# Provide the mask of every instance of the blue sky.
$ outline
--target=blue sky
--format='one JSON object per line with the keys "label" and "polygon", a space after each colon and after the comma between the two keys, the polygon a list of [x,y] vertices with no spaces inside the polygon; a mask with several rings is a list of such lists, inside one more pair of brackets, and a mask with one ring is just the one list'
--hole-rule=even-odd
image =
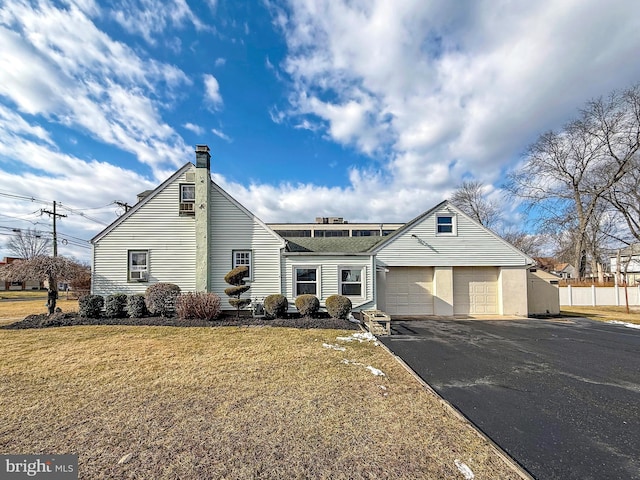
{"label": "blue sky", "polygon": [[[16,228],[50,229],[51,221],[39,211],[61,201],[60,235],[68,240],[59,253],[88,260],[90,239],[122,212],[113,201],[134,203],[138,192],[155,187],[185,162],[194,160],[194,144],[210,145],[214,180],[265,221],[311,221],[317,216],[341,216],[352,221],[407,221],[442,200],[464,179],[482,180],[490,197],[502,202],[501,187],[506,171],[516,167],[527,146],[542,132],[562,126],[587,100],[640,81],[640,21],[632,0],[581,0],[499,1],[267,0],[254,2],[165,0],[65,1],[3,0],[0,9],[0,257],[9,254],[2,246]],[[523,223],[515,204],[503,203],[507,221]]]}

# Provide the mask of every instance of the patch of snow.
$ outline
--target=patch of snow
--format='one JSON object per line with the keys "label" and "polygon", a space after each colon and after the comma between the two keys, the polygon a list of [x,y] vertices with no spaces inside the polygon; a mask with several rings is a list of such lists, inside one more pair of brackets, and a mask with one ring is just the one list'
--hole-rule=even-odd
{"label": "patch of snow", "polygon": [[625,322],[612,320],[607,322],[608,323],[626,326],[627,327],[629,328],[640,329],[640,324],[636,324]]}
{"label": "patch of snow", "polygon": [[385,376],[384,372],[376,368],[371,366],[368,366],[366,367],[373,375],[378,376]]}
{"label": "patch of snow", "polygon": [[464,463],[457,459],[454,462],[459,471],[463,474],[465,480],[472,480],[476,477],[475,476],[471,469]]}
{"label": "patch of snow", "polygon": [[352,323],[359,324],[361,323],[361,321],[357,319],[351,314],[349,314],[349,316],[347,318],[348,321]]}
{"label": "patch of snow", "polygon": [[367,341],[365,342],[372,341],[377,341],[375,336],[369,332],[358,332],[349,337],[336,337],[336,340],[346,342],[357,341],[361,343]]}
{"label": "patch of snow", "polygon": [[331,349],[339,351],[346,351],[346,349],[347,348],[336,345],[324,343],[322,345],[324,348]]}
{"label": "patch of snow", "polygon": [[378,385],[379,388],[383,390],[387,390],[387,387],[383,385]]}

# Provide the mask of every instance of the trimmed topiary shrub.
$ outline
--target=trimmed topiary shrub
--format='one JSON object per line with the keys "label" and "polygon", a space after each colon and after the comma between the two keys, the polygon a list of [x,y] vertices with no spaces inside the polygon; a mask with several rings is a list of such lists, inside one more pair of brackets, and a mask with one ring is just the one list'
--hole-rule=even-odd
{"label": "trimmed topiary shrub", "polygon": [[271,318],[283,318],[286,316],[288,309],[288,302],[287,298],[283,295],[279,294],[274,294],[267,296],[264,300],[264,309],[267,316]]}
{"label": "trimmed topiary shrub", "polygon": [[180,293],[180,287],[174,284],[160,282],[148,287],[145,293],[145,300],[146,306],[151,315],[159,315],[165,317],[173,316],[175,312],[176,299]]}
{"label": "trimmed topiary shrub", "polygon": [[105,305],[105,316],[109,318],[122,318],[126,316],[127,294],[114,294],[106,296]]}
{"label": "trimmed topiary shrub", "polygon": [[325,303],[328,314],[333,318],[342,319],[347,319],[352,310],[352,304],[351,300],[347,297],[340,295],[332,295],[327,298]]}
{"label": "trimmed topiary shrub", "polygon": [[145,299],[144,295],[136,294],[128,296],[127,301],[127,313],[130,318],[140,318],[144,317],[147,313],[147,307],[146,309]]}
{"label": "trimmed topiary shrub", "polygon": [[233,269],[225,275],[224,280],[227,283],[233,286],[225,289],[225,294],[232,298],[228,300],[230,305],[236,308],[237,314],[237,318],[239,319],[239,310],[247,306],[251,303],[251,298],[240,298],[242,294],[246,292],[250,289],[250,285],[245,284],[244,279],[248,273],[248,268],[245,266],[240,266]]}
{"label": "trimmed topiary shrub", "polygon": [[99,318],[101,314],[101,311],[104,305],[104,298],[99,295],[85,295],[79,299],[79,312],[80,316],[90,318]]}
{"label": "trimmed topiary shrub", "polygon": [[189,292],[178,296],[176,304],[176,309],[178,317],[182,320],[189,319],[202,319],[211,321],[219,317],[221,310],[221,302],[220,298],[217,294],[201,292],[193,293]]}
{"label": "trimmed topiary shrub", "polygon": [[295,300],[295,306],[301,315],[307,317],[313,317],[319,311],[320,305],[318,298],[314,295],[308,294],[304,294],[299,296]]}

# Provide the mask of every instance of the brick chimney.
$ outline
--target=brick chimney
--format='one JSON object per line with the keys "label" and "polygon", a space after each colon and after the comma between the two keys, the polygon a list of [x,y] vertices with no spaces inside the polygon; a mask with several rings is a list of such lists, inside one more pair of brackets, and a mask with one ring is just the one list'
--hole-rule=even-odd
{"label": "brick chimney", "polygon": [[209,228],[210,216],[210,198],[211,194],[210,161],[211,158],[208,145],[196,145],[195,153],[196,157],[195,192],[195,223],[196,245],[196,292],[209,292],[211,285],[210,230]]}

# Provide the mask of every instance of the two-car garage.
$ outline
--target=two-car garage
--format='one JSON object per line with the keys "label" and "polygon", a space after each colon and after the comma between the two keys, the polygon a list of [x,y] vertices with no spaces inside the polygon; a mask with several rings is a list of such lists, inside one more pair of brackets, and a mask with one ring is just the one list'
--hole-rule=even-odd
{"label": "two-car garage", "polygon": [[[450,269],[445,269],[441,280],[434,282],[434,273],[439,274],[444,270],[431,267],[389,267],[386,272],[384,282],[379,282],[379,287],[385,291],[384,296],[385,302],[383,308],[388,314],[397,316],[410,315],[427,315],[452,313],[456,315],[475,315],[498,314],[498,267],[454,267]],[[434,296],[437,301],[453,309],[449,312],[434,312]]]}

